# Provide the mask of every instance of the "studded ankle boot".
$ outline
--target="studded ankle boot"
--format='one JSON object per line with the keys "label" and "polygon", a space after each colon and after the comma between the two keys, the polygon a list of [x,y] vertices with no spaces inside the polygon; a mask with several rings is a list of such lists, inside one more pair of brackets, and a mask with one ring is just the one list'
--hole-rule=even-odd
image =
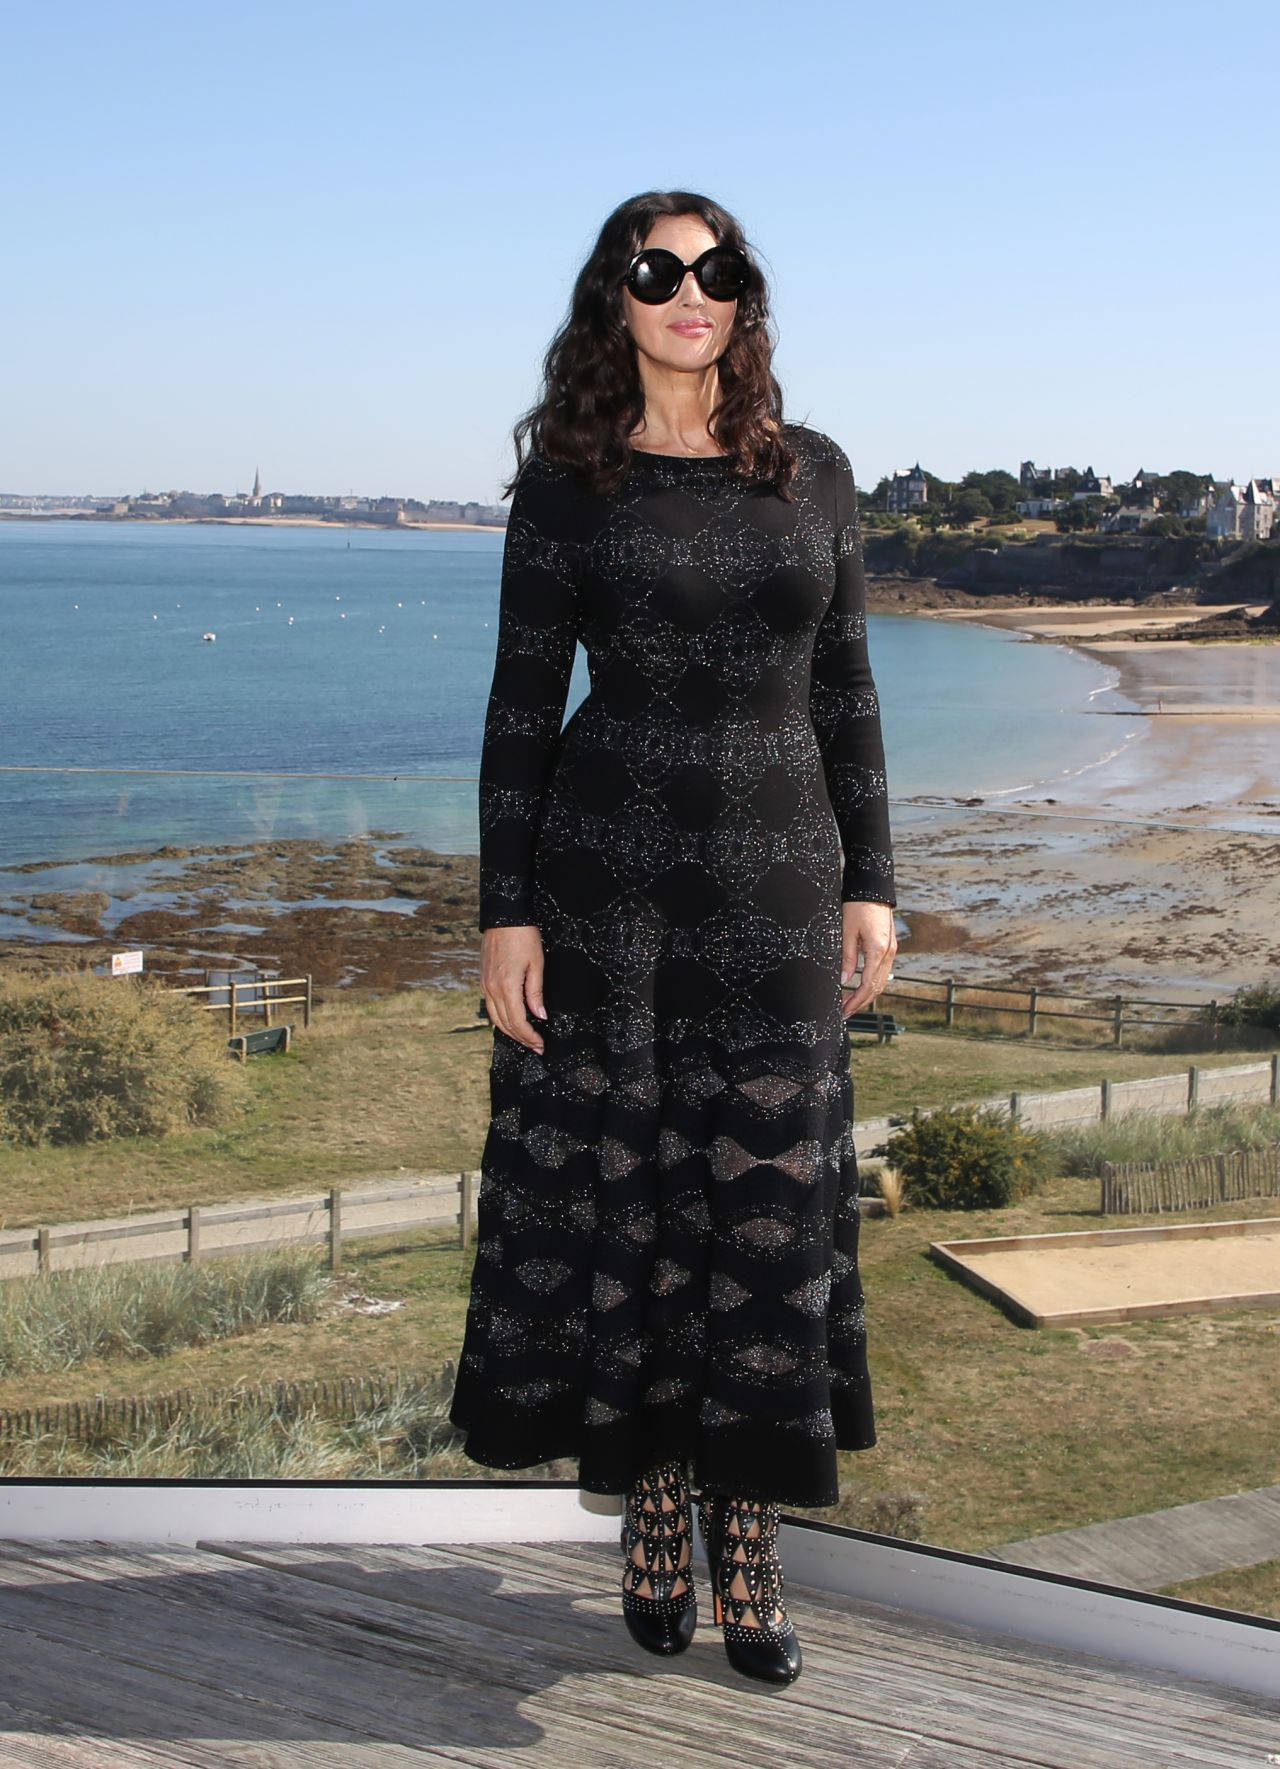
{"label": "studded ankle boot", "polygon": [[[774,1683],[789,1683],[799,1676],[803,1664],[800,1644],[794,1625],[780,1603],[784,1577],[775,1545],[780,1512],[777,1502],[755,1502],[719,1494],[701,1494],[698,1505],[699,1526],[707,1547],[716,1624],[723,1626],[726,1654],[734,1668],[746,1675]],[[742,1599],[734,1595],[731,1587],[740,1573],[749,1595]],[[742,1620],[750,1611],[754,1625]],[[779,1611],[785,1618],[779,1622],[774,1618]]]}
{"label": "studded ankle boot", "polygon": [[[692,1576],[692,1523],[690,1499],[680,1465],[673,1463],[656,1467],[638,1479],[627,1498],[620,1540],[627,1559],[622,1588],[622,1609],[627,1628],[637,1642],[651,1652],[670,1656],[688,1647],[696,1625],[696,1596]],[[643,1553],[643,1566],[633,1556],[638,1545]]]}

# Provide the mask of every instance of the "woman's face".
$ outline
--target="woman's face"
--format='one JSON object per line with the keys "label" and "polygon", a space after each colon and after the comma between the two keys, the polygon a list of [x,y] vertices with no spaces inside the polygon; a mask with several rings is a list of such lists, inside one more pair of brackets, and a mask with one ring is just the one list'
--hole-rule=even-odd
{"label": "woman's face", "polygon": [[[627,288],[623,289],[623,317],[637,349],[657,363],[676,370],[697,371],[715,362],[727,346],[737,313],[738,301],[715,301],[705,295],[692,272],[686,271],[679,290],[669,301],[657,306],[637,301]],[[718,242],[704,222],[695,215],[659,216],[644,240],[643,248],[660,247],[673,251],[687,265]]]}

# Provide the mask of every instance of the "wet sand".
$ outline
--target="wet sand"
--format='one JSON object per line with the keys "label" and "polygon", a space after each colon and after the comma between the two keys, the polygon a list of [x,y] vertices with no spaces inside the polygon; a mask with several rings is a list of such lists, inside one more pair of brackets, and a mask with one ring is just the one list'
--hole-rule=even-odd
{"label": "wet sand", "polygon": [[945,611],[929,618],[970,619],[1080,646],[1116,672],[1116,687],[1097,698],[1090,714],[1115,729],[1098,743],[1107,759],[1068,780],[1001,796],[967,808],[903,808],[895,817],[898,869],[906,918],[915,904],[968,936],[942,967],[924,960],[946,948],[930,939],[928,926],[904,951],[900,968],[1106,990],[1160,990],[1175,999],[1223,998],[1280,970],[1280,644],[1120,640],[1110,636],[1145,621],[1178,625],[1222,610],[1167,605],[1155,610],[1047,605],[988,611]]}

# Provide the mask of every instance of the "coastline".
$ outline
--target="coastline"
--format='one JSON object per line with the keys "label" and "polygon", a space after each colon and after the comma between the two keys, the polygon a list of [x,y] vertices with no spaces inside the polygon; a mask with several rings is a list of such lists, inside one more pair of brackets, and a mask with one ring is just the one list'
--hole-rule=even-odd
{"label": "coastline", "polygon": [[1126,638],[1117,635],[1212,617],[1219,608],[1165,606],[1158,613],[1114,606],[1029,604],[1013,609],[922,609],[923,618],[978,621],[1079,650],[1115,672],[1116,684],[1098,694],[1087,714],[1115,725],[1116,743],[1101,742],[1099,762],[1064,780],[948,807],[904,809],[895,838],[906,921],[914,904],[929,908],[920,938],[903,945],[904,971],[931,952],[947,953],[947,971],[1095,989],[1157,986],[1189,999],[1219,998],[1280,971],[1280,931],[1271,905],[1280,880],[1280,645]]}
{"label": "coastline", "polygon": [[[1142,992],[1200,1002],[1280,974],[1280,931],[1271,907],[1280,888],[1280,644],[1130,640],[1115,636],[1142,625],[1173,624],[1217,610],[1025,604],[1012,608],[919,608],[920,618],[976,620],[1082,650],[1116,677],[1081,715],[1100,718],[1099,760],[1068,779],[972,799],[893,800],[904,974],[952,975],[961,980],[1056,984],[1090,993]],[[7,869],[0,906],[12,932],[0,940],[0,962],[48,971],[104,962],[113,950],[145,946],[148,968],[177,971],[233,961],[314,973],[317,987],[378,994],[419,986],[475,992],[478,977],[477,856],[426,849],[389,827],[346,839],[273,839],[177,846],[50,865],[34,862]]]}
{"label": "coastline", "polygon": [[1013,791],[1000,803],[1049,806],[1086,815],[1158,819],[1268,831],[1280,827],[1280,749],[1273,726],[1280,722],[1280,643],[1127,637],[1137,629],[1152,633],[1221,615],[1221,606],[1168,604],[1155,611],[1100,605],[1030,604],[1013,609],[947,609],[931,611],[924,618],[977,622],[1074,649],[1116,673],[1116,684],[1098,695],[1085,715],[1117,721],[1122,742],[1099,741],[1100,761],[1054,787],[1050,798],[1041,787]]}
{"label": "coastline", "polygon": [[491,524],[439,521],[374,522],[352,519],[299,516],[248,517],[240,516],[117,516],[107,512],[64,511],[47,513],[0,511],[0,520],[20,522],[77,521],[97,522],[150,527],[160,525],[224,525],[335,528],[354,528],[397,532],[411,529],[474,530],[497,533],[505,533],[505,524]]}

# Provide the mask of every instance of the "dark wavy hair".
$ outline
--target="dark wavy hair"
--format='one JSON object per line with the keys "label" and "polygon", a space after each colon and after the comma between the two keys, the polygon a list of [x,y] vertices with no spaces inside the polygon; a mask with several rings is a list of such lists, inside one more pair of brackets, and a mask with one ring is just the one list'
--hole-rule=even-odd
{"label": "dark wavy hair", "polygon": [[705,223],[717,243],[742,249],[751,264],[751,281],[738,300],[733,329],[717,364],[720,396],[711,421],[712,434],[733,459],[729,470],[769,483],[787,500],[798,457],[783,434],[782,393],[771,367],[774,345],[765,277],[738,221],[720,205],[696,192],[647,191],[624,201],[608,216],[575,282],[568,313],[545,354],[540,397],[513,427],[518,468],[504,495],[514,488],[528,452],[570,466],[593,493],[609,493],[624,479],[633,456],[629,436],[644,417],[645,403],[633,339],[623,322],[622,280],[658,217],[694,215]]}

